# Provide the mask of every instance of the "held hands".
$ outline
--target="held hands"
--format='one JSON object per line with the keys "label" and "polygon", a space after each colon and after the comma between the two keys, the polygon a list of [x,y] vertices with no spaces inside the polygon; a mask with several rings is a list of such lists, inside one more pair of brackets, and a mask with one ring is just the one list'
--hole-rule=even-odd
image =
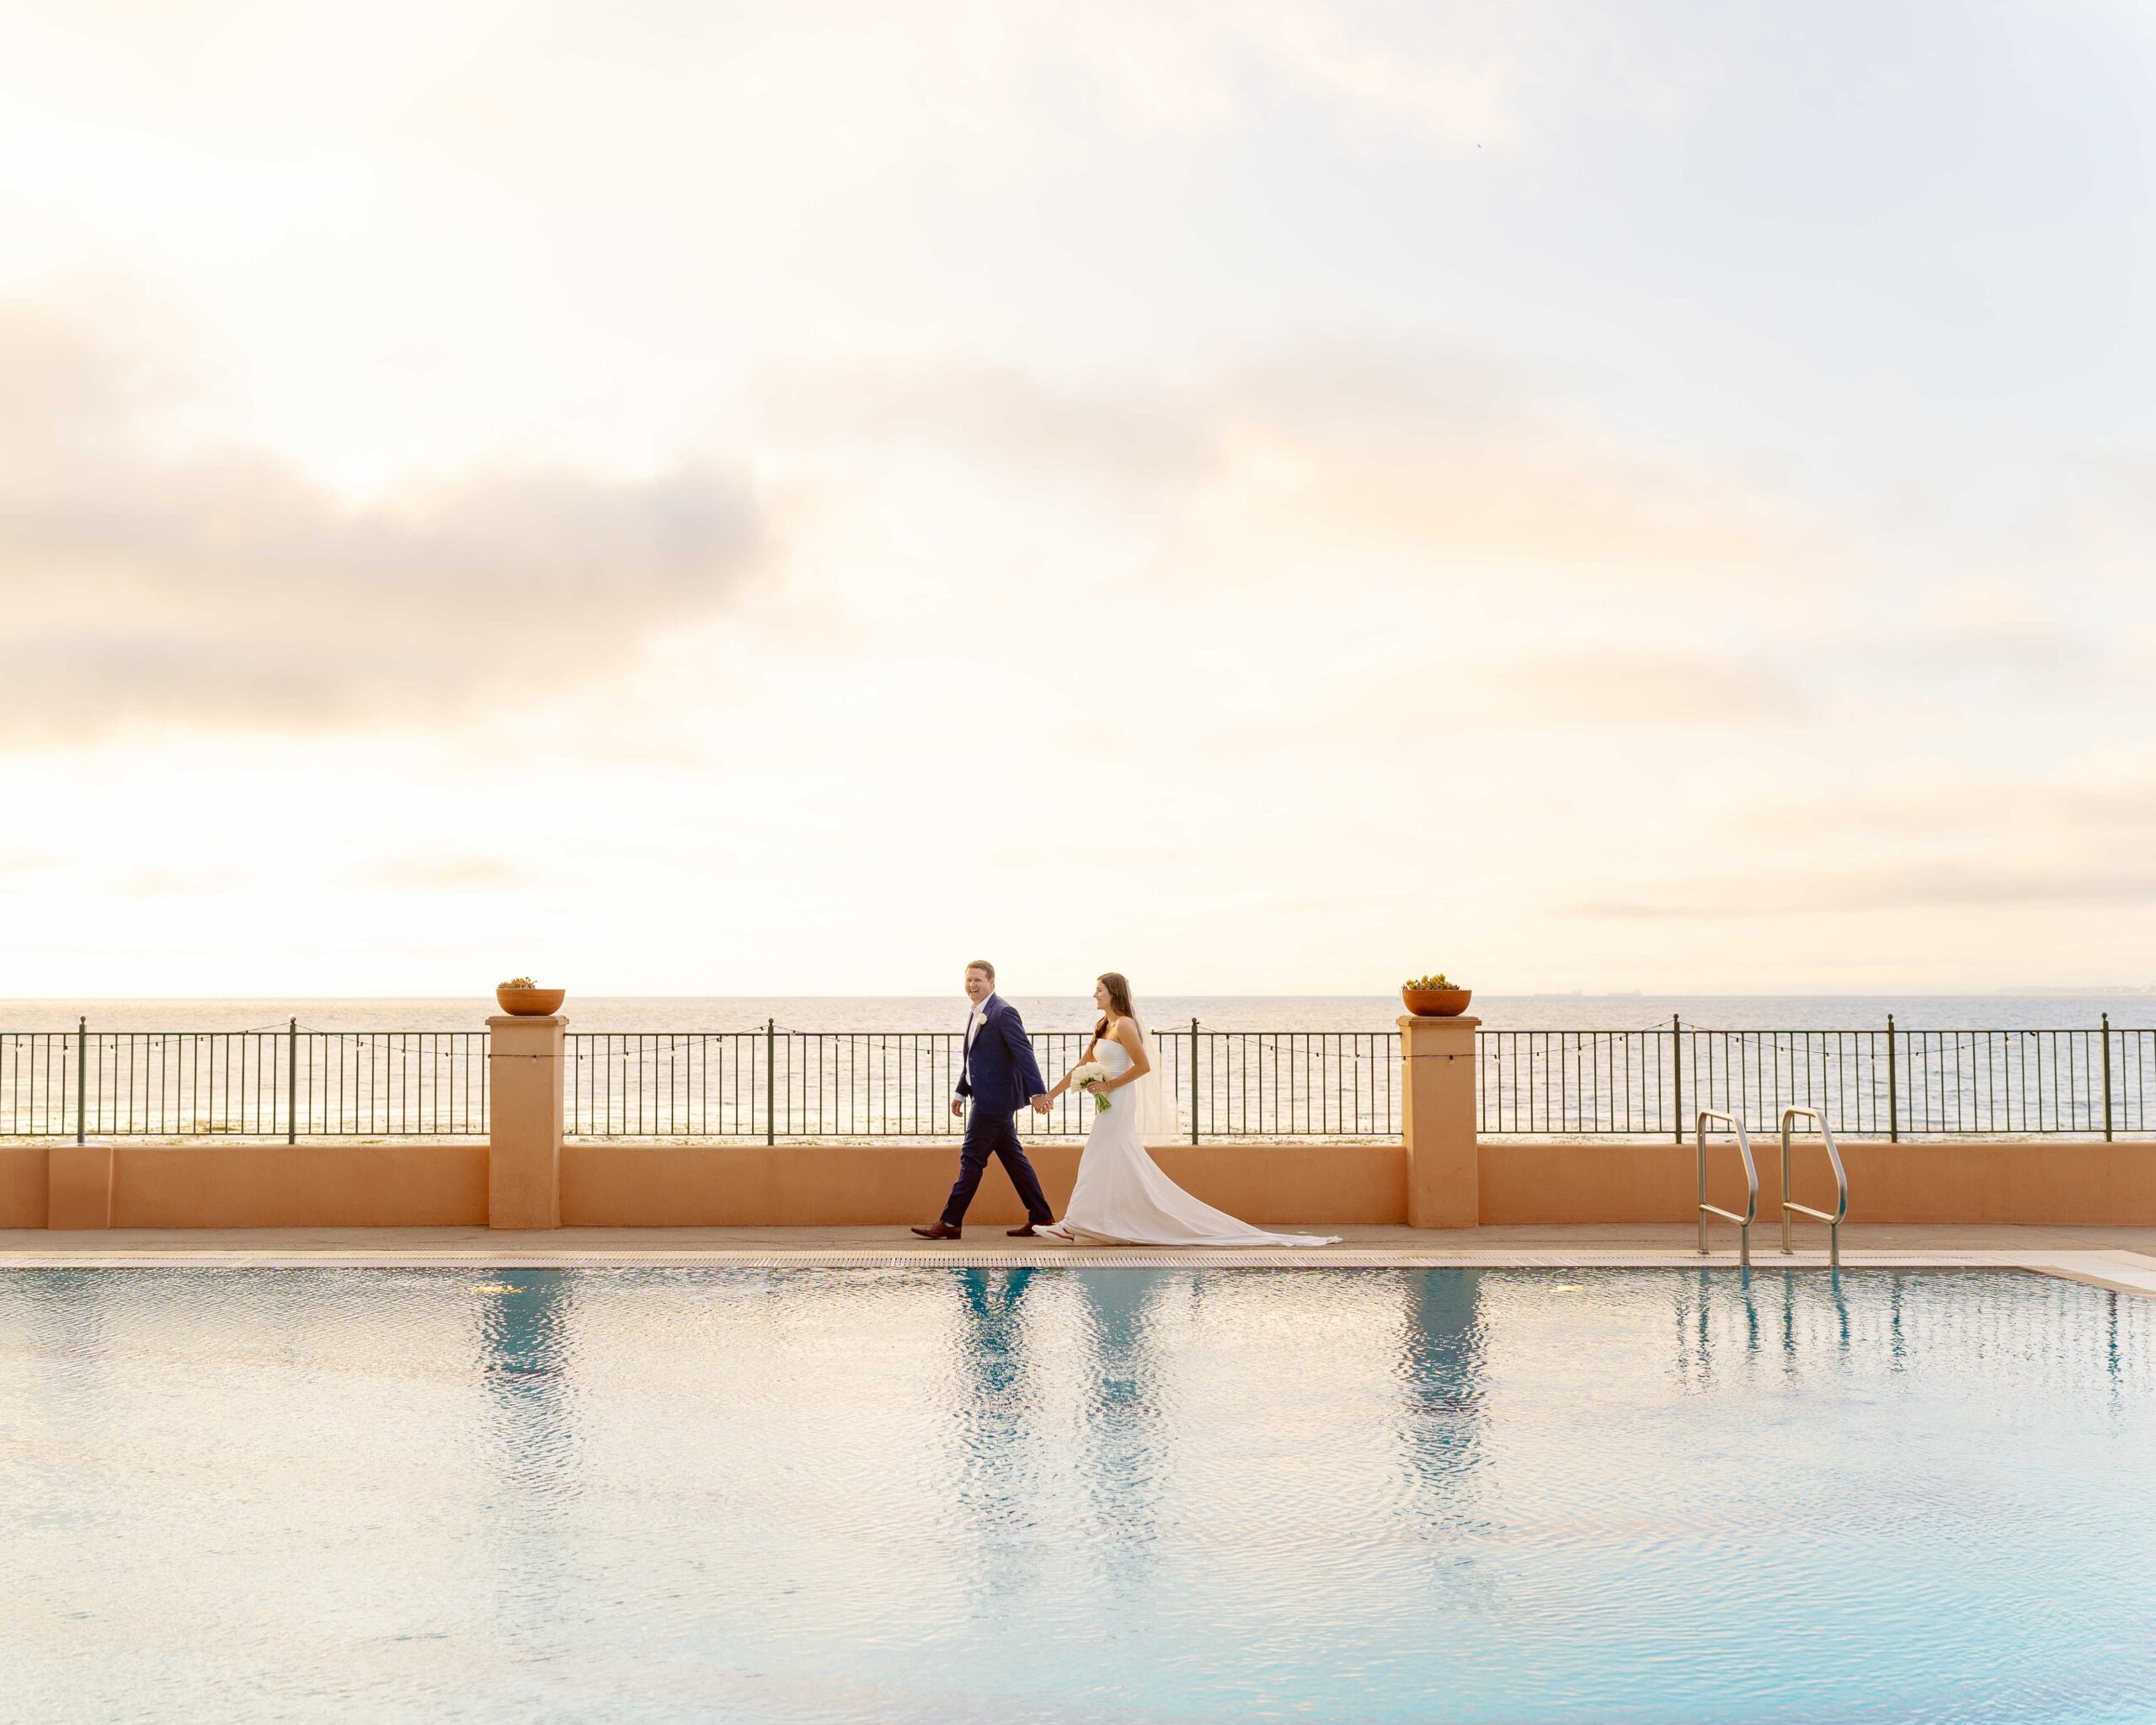
{"label": "held hands", "polygon": [[1037,1114],[1044,1116],[1049,1113],[1051,1108],[1051,1100],[1050,1096],[1044,1094],[1037,1094],[1031,1097],[1031,1106]]}

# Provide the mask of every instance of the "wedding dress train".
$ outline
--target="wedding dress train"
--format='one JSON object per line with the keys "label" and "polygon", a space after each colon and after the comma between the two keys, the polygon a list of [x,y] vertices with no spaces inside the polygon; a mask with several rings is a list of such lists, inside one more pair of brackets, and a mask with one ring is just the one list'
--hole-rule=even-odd
{"label": "wedding dress train", "polygon": [[[1144,1146],[1139,1092],[1147,1080],[1113,1091],[1108,1108],[1097,1114],[1081,1156],[1069,1210],[1047,1236],[1075,1242],[1227,1247],[1300,1247],[1338,1244],[1338,1237],[1273,1233],[1256,1228],[1204,1204],[1176,1185],[1155,1163]],[[1134,1062],[1119,1043],[1102,1038],[1092,1055],[1119,1078]]]}

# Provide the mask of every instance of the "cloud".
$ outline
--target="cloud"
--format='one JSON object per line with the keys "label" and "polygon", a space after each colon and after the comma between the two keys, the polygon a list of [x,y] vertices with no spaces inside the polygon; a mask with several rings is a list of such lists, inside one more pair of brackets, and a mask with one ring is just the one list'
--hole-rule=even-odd
{"label": "cloud", "polygon": [[1923,861],[1871,869],[1732,873],[1698,878],[1634,896],[1585,901],[1567,907],[1567,914],[1579,916],[1657,921],[1769,917],[1790,915],[1903,911],[2156,905],[2156,866],[2137,864],[1996,865]]}
{"label": "cloud", "polygon": [[2071,558],[2063,558],[2044,570],[1944,577],[1921,590],[1899,596],[1898,614],[1880,619],[1855,639],[1837,644],[1840,659],[1864,676],[1890,679],[1915,666],[1938,691],[1951,690],[1965,702],[2031,702],[2132,681],[2132,670],[2120,654],[2117,629],[2121,619],[2102,615],[2108,607]]}
{"label": "cloud", "polygon": [[[1399,4],[1396,0],[1191,0],[1169,7],[1148,0],[1103,0],[1076,11],[1049,0],[1011,0],[996,10],[992,28],[961,0],[935,0],[908,8],[894,29],[890,10],[851,0],[825,0],[798,9],[818,15],[834,40],[874,44],[874,64],[902,64],[906,75],[868,86],[866,94],[916,100],[925,87],[964,114],[1032,99],[1071,79],[1086,84],[1086,105],[1143,132],[1200,134],[1279,124],[1283,111],[1312,108],[1353,135],[1401,136],[1460,151],[1522,145],[1573,124],[1583,111],[1672,118],[1698,91],[1730,26],[1692,12],[1669,25],[1628,12],[1620,25],[1586,0],[1470,0],[1440,7]],[[963,40],[963,54],[946,51],[947,40]]]}
{"label": "cloud", "polygon": [[1479,673],[1474,678],[1496,715],[1523,722],[1557,723],[1732,724],[1796,717],[1803,708],[1799,692],[1785,677],[1755,666],[1732,664],[1712,654],[1619,649],[1605,651],[1557,652],[1524,657]]}
{"label": "cloud", "polygon": [[[1195,377],[1073,382],[1003,366],[858,363],[772,371],[763,385],[770,430],[807,449],[909,446],[940,450],[1010,481],[1072,495],[1113,515],[1119,530],[1142,524],[1174,535],[1161,561],[1181,580],[1203,566],[1207,545],[1239,537],[1287,554],[1303,578],[1322,547],[1487,575],[1503,569],[1597,577],[1620,573],[1668,582],[1764,574],[1814,582],[1852,562],[1845,531],[1796,499],[1771,493],[1730,465],[1652,444],[1598,421],[1537,378],[1470,352],[1411,342],[1299,340]],[[1220,559],[1230,579],[1246,584],[1257,560],[1232,554]]]}
{"label": "cloud", "polygon": [[393,889],[422,891],[504,889],[522,885],[532,879],[528,871],[501,858],[477,855],[451,855],[438,857],[415,856],[387,860],[365,871],[361,877],[365,884]]}
{"label": "cloud", "polygon": [[1027,45],[1037,56],[1081,65],[1131,118],[1160,128],[1199,129],[1257,123],[1281,95],[1321,104],[1360,128],[1380,123],[1454,146],[1512,142],[1520,133],[1519,93],[1529,72],[1527,32],[1508,25],[1519,8],[1449,8],[1441,14],[1387,4],[1344,6],[1322,0],[1251,0],[1166,9],[1139,0],[1115,0],[1077,19],[1058,8],[1038,6]]}
{"label": "cloud", "polygon": [[1011,366],[947,360],[934,364],[796,365],[766,374],[761,387],[765,424],[771,432],[814,446],[931,444],[969,460],[1022,472],[1039,480],[1118,494],[1176,494],[1199,482],[1220,457],[1219,435],[1198,406],[1170,384],[1141,389],[1058,383]]}
{"label": "cloud", "polygon": [[499,468],[423,485],[355,506],[270,454],[243,449],[168,449],[134,365],[64,320],[12,307],[0,309],[0,737],[75,739],[155,725],[321,729],[451,716],[494,701],[594,681],[632,665],[651,637],[723,611],[760,566],[767,539],[755,498],[743,479],[703,462],[686,462],[655,478],[617,480],[567,471]]}
{"label": "cloud", "polygon": [[147,868],[128,874],[116,883],[115,890],[128,897],[154,899],[200,895],[227,891],[241,884],[244,878],[238,871],[228,868],[185,869]]}
{"label": "cloud", "polygon": [[2116,763],[2100,772],[2068,760],[2057,762],[2048,777],[1978,772],[1932,765],[1923,776],[1903,772],[1892,781],[1849,783],[1830,796],[1781,797],[1737,816],[1735,830],[1752,836],[1785,839],[1791,832],[1827,831],[1844,839],[1861,834],[1894,842],[1982,840],[1988,849],[2002,850],[2035,834],[2089,861],[2156,845],[2156,761],[2145,759]]}
{"label": "cloud", "polygon": [[1593,898],[1566,906],[1566,915],[1636,921],[1716,921],[1886,912],[2156,907],[2156,864],[2143,861],[2156,838],[2156,760],[2144,752],[2056,760],[2043,776],[1929,767],[1852,777],[1833,792],[1780,790],[1718,809],[1713,826],[1750,848],[1773,847],[1774,864],[1756,869],[1732,868],[1635,884],[1615,883]]}

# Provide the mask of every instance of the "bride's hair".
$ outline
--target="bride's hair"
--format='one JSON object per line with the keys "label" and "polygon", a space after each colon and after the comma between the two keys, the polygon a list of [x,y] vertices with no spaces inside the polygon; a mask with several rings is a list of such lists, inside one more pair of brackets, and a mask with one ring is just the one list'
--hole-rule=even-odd
{"label": "bride's hair", "polygon": [[[1097,980],[1108,992],[1110,1014],[1128,1018],[1135,1017],[1128,980],[1121,973],[1109,972],[1101,974]],[[1097,1025],[1095,1034],[1097,1038],[1106,1032],[1108,1018],[1103,1017]]]}

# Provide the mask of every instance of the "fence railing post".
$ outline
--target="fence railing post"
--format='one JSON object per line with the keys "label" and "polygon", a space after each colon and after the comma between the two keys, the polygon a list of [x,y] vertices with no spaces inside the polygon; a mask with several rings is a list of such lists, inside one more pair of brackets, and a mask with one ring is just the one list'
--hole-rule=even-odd
{"label": "fence railing post", "polygon": [[1898,1066],[1894,1014],[1887,1014],[1886,1026],[1889,1131],[1890,1142],[1898,1142]]}
{"label": "fence railing post", "polygon": [[545,1015],[506,1015],[488,1017],[488,1226],[496,1230],[555,1229],[561,1226],[560,1168],[565,1124],[567,1017],[555,1013]]}
{"label": "fence railing post", "polygon": [[1396,1021],[1401,1035],[1403,1092],[1401,1143],[1407,1178],[1407,1224],[1413,1228],[1468,1228],[1480,1225],[1480,1145],[1477,1112],[1479,1020],[1470,1017],[1424,1017],[1408,1015]]}
{"label": "fence railing post", "polygon": [[2101,1013],[2102,1094],[2105,1140],[2113,1140],[2113,1089],[2111,1036],[2108,1012]]}
{"label": "fence railing post", "polygon": [[1191,1143],[1195,1146],[1199,1140],[1199,1080],[1198,1076],[1199,1021],[1194,1016],[1190,1025],[1190,1071]]}
{"label": "fence railing post", "polygon": [[774,1145],[776,1140],[776,1101],[775,1081],[776,1063],[776,1028],[775,1017],[767,1020],[766,1033],[766,1146]]}
{"label": "fence railing post", "polygon": [[1673,1123],[1673,1141],[1681,1145],[1685,1140],[1683,1081],[1682,1043],[1680,1015],[1672,1014],[1673,1082],[1674,1102],[1674,1118]]}
{"label": "fence railing post", "polygon": [[86,1140],[87,1016],[78,1017],[77,1060],[77,1088],[76,1104],[77,1123],[76,1142],[82,1145]]}
{"label": "fence railing post", "polygon": [[297,1036],[296,1018],[293,1016],[288,1025],[287,1081],[288,1144],[296,1144],[298,1102],[296,1082],[297,1060]]}

